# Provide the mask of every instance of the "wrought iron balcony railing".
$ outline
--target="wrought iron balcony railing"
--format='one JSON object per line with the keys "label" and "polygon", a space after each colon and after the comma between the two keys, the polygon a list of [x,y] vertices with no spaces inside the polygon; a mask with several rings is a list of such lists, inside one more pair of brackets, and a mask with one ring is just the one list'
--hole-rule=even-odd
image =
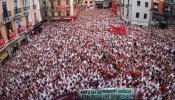
{"label": "wrought iron balcony railing", "polygon": [[4,19],[10,17],[11,15],[11,11],[6,11],[8,12],[4,12],[3,11],[2,16]]}
{"label": "wrought iron balcony railing", "polygon": [[15,8],[14,10],[14,14],[18,14],[22,12],[21,9],[22,8]]}

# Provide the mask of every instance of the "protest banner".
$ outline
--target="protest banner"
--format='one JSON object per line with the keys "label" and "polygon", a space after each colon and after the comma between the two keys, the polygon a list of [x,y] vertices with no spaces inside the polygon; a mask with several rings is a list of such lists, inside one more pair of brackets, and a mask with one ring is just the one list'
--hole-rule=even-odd
{"label": "protest banner", "polygon": [[110,100],[125,99],[134,99],[134,95],[136,95],[136,91],[132,88],[107,88],[103,89],[91,89],[81,90],[80,89],[79,94],[81,98],[81,100]]}

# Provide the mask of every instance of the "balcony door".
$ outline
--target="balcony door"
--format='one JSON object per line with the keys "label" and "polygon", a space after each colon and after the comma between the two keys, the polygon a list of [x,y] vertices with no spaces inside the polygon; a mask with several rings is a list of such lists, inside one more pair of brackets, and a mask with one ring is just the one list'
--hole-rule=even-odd
{"label": "balcony door", "polygon": [[46,1],[43,1],[43,7],[46,8]]}
{"label": "balcony door", "polygon": [[17,9],[18,7],[17,0],[14,0],[14,8]]}
{"label": "balcony door", "polygon": [[29,0],[23,0],[23,5],[25,6],[29,6]]}
{"label": "balcony door", "polygon": [[6,18],[8,15],[7,7],[7,3],[6,2],[2,2],[2,6],[4,17]]}
{"label": "balcony door", "polygon": [[21,17],[17,18],[16,21],[17,29],[21,27],[22,20]]}
{"label": "balcony door", "polygon": [[9,35],[13,30],[12,23],[11,22],[7,23],[6,23],[5,27],[6,26],[7,35],[8,39],[10,39]]}
{"label": "balcony door", "polygon": [[14,0],[14,6],[15,14],[19,13],[18,12],[18,5],[17,0]]}

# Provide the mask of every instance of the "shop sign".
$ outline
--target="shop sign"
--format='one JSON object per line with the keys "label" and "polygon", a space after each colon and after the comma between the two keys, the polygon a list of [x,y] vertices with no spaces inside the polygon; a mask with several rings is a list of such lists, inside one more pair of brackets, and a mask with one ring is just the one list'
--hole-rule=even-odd
{"label": "shop sign", "polygon": [[8,52],[6,52],[0,56],[0,62],[1,62],[6,58],[8,57]]}

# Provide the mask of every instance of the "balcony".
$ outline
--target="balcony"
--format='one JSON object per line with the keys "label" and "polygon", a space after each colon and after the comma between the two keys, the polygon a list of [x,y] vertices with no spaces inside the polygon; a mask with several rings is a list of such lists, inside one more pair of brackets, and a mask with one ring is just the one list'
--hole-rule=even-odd
{"label": "balcony", "polygon": [[30,10],[30,6],[27,6],[23,7],[24,12],[28,12]]}
{"label": "balcony", "polygon": [[22,12],[21,9],[22,8],[15,8],[14,10],[14,14],[20,14]]}
{"label": "balcony", "polygon": [[63,19],[67,20],[71,20],[71,16],[63,16]]}
{"label": "balcony", "polygon": [[3,12],[2,15],[4,19],[5,19],[11,16],[11,11],[6,11],[8,12]]}
{"label": "balcony", "polygon": [[36,9],[36,5],[33,5],[33,9],[35,10]]}
{"label": "balcony", "polygon": [[25,27],[24,26],[20,26],[22,27],[18,28],[18,32],[21,33],[25,31]]}
{"label": "balcony", "polygon": [[5,42],[4,38],[1,38],[0,41],[0,47],[2,47],[5,43]]}
{"label": "balcony", "polygon": [[153,12],[159,13],[159,12],[157,8],[151,8],[153,9],[149,9]]}
{"label": "balcony", "polygon": [[173,5],[173,0],[164,0],[164,3],[168,4]]}
{"label": "balcony", "polygon": [[163,10],[163,15],[168,16],[172,16],[172,12],[171,11]]}
{"label": "balcony", "polygon": [[11,32],[9,35],[9,39],[11,40],[15,38],[16,37],[16,33],[15,32]]}
{"label": "balcony", "polygon": [[31,28],[32,26],[32,22],[30,22],[27,24],[27,28]]}

